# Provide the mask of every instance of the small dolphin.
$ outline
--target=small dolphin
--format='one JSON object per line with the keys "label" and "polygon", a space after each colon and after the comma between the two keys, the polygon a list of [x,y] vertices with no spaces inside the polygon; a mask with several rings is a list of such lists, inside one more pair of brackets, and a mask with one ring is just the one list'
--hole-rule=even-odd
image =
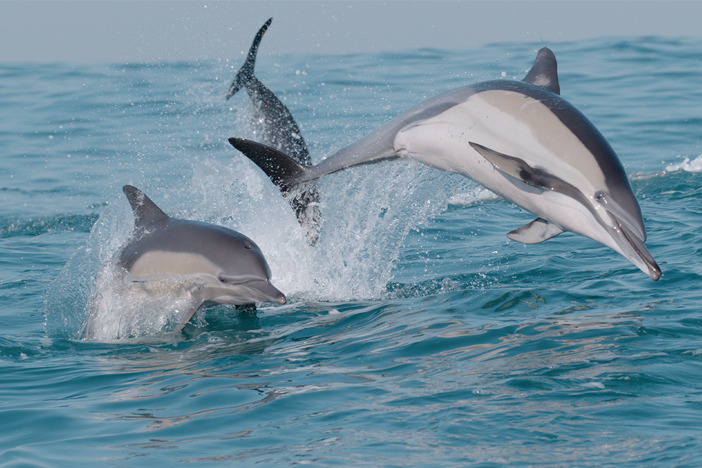
{"label": "small dolphin", "polygon": [[[246,236],[225,227],[206,223],[172,218],[167,215],[137,188],[127,185],[122,188],[133,210],[135,221],[135,228],[130,240],[117,255],[117,266],[127,272],[131,281],[144,282],[173,278],[177,279],[192,278],[198,285],[192,292],[190,306],[185,308],[174,331],[181,331],[201,306],[210,303],[237,305],[246,305],[257,302],[273,302],[284,305],[286,297],[270,283],[270,269],[258,246]],[[82,336],[90,336],[94,327],[92,313],[88,319]]]}
{"label": "small dolphin", "polygon": [[522,81],[499,80],[484,82],[446,92],[411,108],[368,136],[342,149],[316,166],[303,167],[279,151],[251,141],[233,138],[229,142],[260,166],[276,185],[287,187],[356,165],[396,158],[409,158],[438,169],[462,174],[537,216],[534,221],[507,234],[510,239],[529,244],[543,242],[567,230],[586,236],[617,251],[654,280],[661,276],[660,268],[645,247],[646,234],[640,208],[621,163],[612,148],[591,122],[560,95],[556,58],[550,49],[544,47],[539,52],[532,68]]}
{"label": "small dolphin", "polygon": [[[261,39],[272,21],[271,17],[259,30],[254,39],[247,56],[246,60],[232,83],[226,97],[229,99],[241,89],[245,88],[253,104],[257,114],[255,121],[262,126],[262,142],[283,152],[301,164],[307,166],[312,165],[308,149],[301,132],[291,113],[283,103],[262,83],[254,76],[254,69],[257,52]],[[305,184],[298,184],[282,189],[283,193],[295,212],[299,222],[307,232],[308,243],[314,245],[318,239],[320,230],[321,218],[319,207],[319,196],[314,182],[309,182]]]}

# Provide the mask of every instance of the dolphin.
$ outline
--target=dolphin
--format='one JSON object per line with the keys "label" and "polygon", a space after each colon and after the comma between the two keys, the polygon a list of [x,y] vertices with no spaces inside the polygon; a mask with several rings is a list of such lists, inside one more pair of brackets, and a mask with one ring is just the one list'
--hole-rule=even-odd
{"label": "dolphin", "polygon": [[315,166],[304,167],[276,149],[247,140],[232,138],[229,142],[262,168],[275,184],[287,187],[353,166],[397,158],[408,158],[441,170],[462,174],[535,215],[535,220],[506,234],[510,239],[527,244],[543,242],[567,230],[590,238],[618,252],[655,281],[661,276],[661,270],[645,246],[646,234],[641,211],[623,167],[612,147],[585,116],[561,96],[555,55],[546,47],[538,52],[533,66],[522,81],[500,80],[483,82],[445,92],[406,111],[366,137],[342,149]]}
{"label": "dolphin", "polygon": [[[248,305],[258,302],[273,302],[284,305],[287,297],[270,283],[270,269],[259,247],[246,236],[225,227],[201,222],[171,218],[141,191],[133,186],[125,185],[123,190],[132,208],[135,220],[135,227],[130,240],[116,256],[116,265],[127,273],[130,281],[141,282],[157,281],[165,279],[192,279],[197,285],[192,291],[189,306],[185,308],[174,331],[181,331],[202,305],[212,304]],[[93,316],[89,316],[82,336],[90,336],[94,327]]]}
{"label": "dolphin", "polygon": [[[261,125],[262,142],[283,152],[291,157],[299,163],[307,166],[312,165],[308,149],[299,127],[287,107],[262,83],[254,76],[254,67],[258,49],[261,39],[272,21],[271,17],[258,31],[249,50],[246,60],[231,84],[226,98],[229,99],[241,89],[245,88],[254,106],[256,115],[254,120]],[[318,239],[321,227],[321,216],[319,206],[319,195],[314,181],[285,188],[283,194],[295,212],[299,222],[306,230],[308,241],[313,246]]]}

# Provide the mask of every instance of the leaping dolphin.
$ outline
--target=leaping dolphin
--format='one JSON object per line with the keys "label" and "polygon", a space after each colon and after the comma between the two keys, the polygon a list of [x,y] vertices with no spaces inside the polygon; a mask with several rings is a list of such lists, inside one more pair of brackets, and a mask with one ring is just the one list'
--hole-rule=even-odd
{"label": "leaping dolphin", "polygon": [[[189,304],[182,313],[174,331],[181,331],[200,307],[209,303],[237,305],[246,305],[258,302],[274,302],[283,305],[286,301],[285,295],[270,283],[271,271],[258,246],[246,236],[225,227],[201,222],[171,218],[138,189],[127,184],[123,190],[133,210],[135,221],[135,228],[130,240],[118,254],[116,265],[128,272],[128,280],[140,282],[157,281],[170,278],[191,278],[197,285],[192,289]],[[88,317],[82,336],[89,337],[93,334],[94,318],[92,313]]]}
{"label": "leaping dolphin", "polygon": [[[226,97],[229,99],[241,89],[245,88],[254,106],[256,114],[255,120],[261,128],[262,142],[285,153],[299,163],[306,166],[312,165],[308,149],[301,132],[291,113],[283,103],[262,83],[254,76],[254,69],[258,47],[263,36],[272,21],[271,17],[258,31],[249,50],[246,60],[233,81]],[[321,218],[319,207],[319,196],[314,181],[284,188],[283,193],[295,212],[299,222],[306,230],[308,242],[313,245],[318,239],[320,230]]]}
{"label": "leaping dolphin", "polygon": [[344,148],[315,166],[304,167],[277,150],[251,141],[233,138],[229,142],[261,167],[276,185],[287,187],[356,165],[396,158],[409,158],[438,169],[462,174],[537,216],[534,221],[507,234],[510,239],[527,244],[543,242],[567,230],[590,238],[618,252],[654,280],[661,276],[661,270],[645,246],[646,234],[640,208],[621,163],[608,142],[586,117],[560,95],[556,57],[549,48],[541,48],[531,69],[522,81],[497,80],[479,83],[445,92],[406,111],[366,137]]}

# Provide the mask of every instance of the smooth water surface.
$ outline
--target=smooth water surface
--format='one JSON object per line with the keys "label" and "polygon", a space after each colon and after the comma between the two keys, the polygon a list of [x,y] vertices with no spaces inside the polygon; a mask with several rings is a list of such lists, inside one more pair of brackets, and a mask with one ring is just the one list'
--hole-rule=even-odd
{"label": "smooth water surface", "polygon": [[[558,57],[562,95],[592,120],[621,157],[645,216],[649,248],[664,272],[655,283],[613,250],[568,232],[542,244],[526,246],[509,241],[504,235],[534,217],[463,178],[398,160],[357,168],[319,180],[324,220],[320,242],[312,249],[280,193],[257,168],[227,143],[227,137],[258,137],[248,97],[243,92],[228,101],[223,98],[244,56],[196,63],[0,65],[0,292],[0,465],[41,466],[282,466],[297,463],[319,466],[595,466],[702,465],[702,262],[702,87],[702,41],[670,38],[631,38],[548,44],[502,44],[460,51],[421,50],[395,54],[259,56],[256,75],[285,102],[297,120],[316,163],[410,107],[443,91],[489,79],[522,79],[541,45],[549,45]],[[151,331],[134,338],[98,341],[77,340],[100,270],[130,235],[134,218],[120,188],[125,184],[137,185],[170,215],[225,225],[250,237],[261,247],[273,271],[273,283],[289,297],[286,306],[262,305],[255,316],[221,306],[205,310],[180,334]]]}

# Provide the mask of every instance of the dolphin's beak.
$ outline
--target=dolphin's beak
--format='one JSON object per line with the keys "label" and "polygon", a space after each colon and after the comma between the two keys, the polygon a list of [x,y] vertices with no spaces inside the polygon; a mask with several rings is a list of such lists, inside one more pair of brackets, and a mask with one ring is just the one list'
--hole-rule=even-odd
{"label": "dolphin's beak", "polygon": [[247,286],[261,295],[260,302],[274,302],[280,304],[286,304],[286,298],[284,294],[276,288],[268,281],[261,280],[259,281],[252,281],[247,283]]}
{"label": "dolphin's beak", "polygon": [[224,275],[219,275],[219,280],[223,282],[222,286],[216,285],[210,285],[206,287],[206,301],[223,304],[244,305],[259,302],[274,302],[280,304],[286,304],[286,298],[284,294],[276,288],[266,279],[251,275],[247,275],[235,277],[228,277]]}
{"label": "dolphin's beak", "polygon": [[662,274],[660,268],[645,246],[637,232],[631,229],[627,223],[624,223],[610,211],[609,213],[617,223],[617,227],[613,228],[612,236],[619,248],[618,251],[633,264],[655,281],[659,279]]}

